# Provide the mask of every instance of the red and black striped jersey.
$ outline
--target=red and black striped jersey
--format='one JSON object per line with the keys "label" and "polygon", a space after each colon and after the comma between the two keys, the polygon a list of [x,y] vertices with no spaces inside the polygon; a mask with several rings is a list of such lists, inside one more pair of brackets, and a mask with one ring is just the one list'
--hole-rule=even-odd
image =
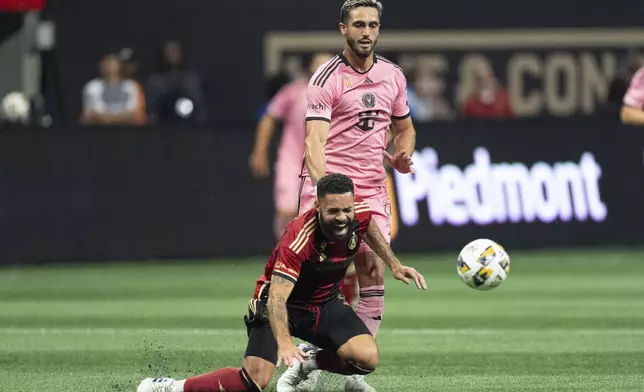
{"label": "red and black striped jersey", "polygon": [[315,209],[310,210],[294,219],[288,226],[282,238],[273,251],[266,264],[264,274],[258,279],[254,297],[258,299],[267,299],[272,276],[277,276],[293,282],[295,286],[287,302],[296,305],[319,305],[339,296],[339,290],[346,271],[360,248],[371,219],[371,212],[369,206],[363,201],[357,199],[354,206],[355,218],[346,239],[342,241],[332,242],[327,240],[319,226],[317,213]]}

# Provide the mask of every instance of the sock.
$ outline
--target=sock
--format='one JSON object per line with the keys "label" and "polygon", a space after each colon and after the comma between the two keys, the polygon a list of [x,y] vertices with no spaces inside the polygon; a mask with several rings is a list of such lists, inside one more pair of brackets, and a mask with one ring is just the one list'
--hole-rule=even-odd
{"label": "sock", "polygon": [[356,312],[357,314],[367,327],[373,336],[375,337],[379,329],[381,323],[384,310],[384,286],[372,286],[360,289],[360,296]]}
{"label": "sock", "polygon": [[341,288],[341,292],[345,299],[347,303],[353,307],[354,306],[354,302],[356,298],[356,293],[357,283],[358,279],[357,274],[351,274],[344,277],[343,284]]}
{"label": "sock", "polygon": [[347,375],[354,374],[354,370],[347,365],[336,353],[329,350],[320,350],[316,355],[315,359],[315,364],[316,368],[309,369],[305,369],[305,371],[310,371],[318,369],[338,374]]}
{"label": "sock", "polygon": [[248,374],[245,369],[233,368],[223,368],[213,372],[189,378],[184,382],[183,392],[218,392],[222,391],[231,392],[262,392]]}

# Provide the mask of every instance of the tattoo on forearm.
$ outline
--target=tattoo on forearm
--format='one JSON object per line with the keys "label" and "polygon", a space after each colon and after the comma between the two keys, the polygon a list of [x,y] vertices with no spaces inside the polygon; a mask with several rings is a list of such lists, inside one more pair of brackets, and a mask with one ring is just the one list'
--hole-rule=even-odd
{"label": "tattoo on forearm", "polygon": [[369,236],[371,240],[369,245],[376,254],[390,267],[393,265],[399,264],[393,253],[390,247],[387,243],[377,227],[370,225],[368,232]]}
{"label": "tattoo on forearm", "polygon": [[290,339],[290,334],[288,324],[288,313],[286,304],[289,293],[283,292],[283,286],[292,286],[293,284],[289,281],[283,278],[273,276],[271,283],[271,290],[267,304],[269,322],[276,340],[279,342],[285,339]]}

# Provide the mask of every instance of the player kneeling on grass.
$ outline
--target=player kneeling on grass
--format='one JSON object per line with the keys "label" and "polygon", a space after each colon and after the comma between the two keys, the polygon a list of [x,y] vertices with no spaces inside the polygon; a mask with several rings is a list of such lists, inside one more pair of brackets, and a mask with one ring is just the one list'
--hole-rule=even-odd
{"label": "player kneeling on grass", "polygon": [[[349,305],[338,297],[341,282],[363,240],[388,264],[395,279],[408,283],[412,279],[418,288],[427,289],[422,275],[412,268],[403,266],[397,259],[376,225],[372,222],[369,207],[363,202],[355,198],[353,182],[346,175],[330,173],[317,183],[317,200],[314,207],[291,222],[266,264],[264,273],[259,279],[245,319],[248,333],[248,342],[241,368],[223,368],[210,373],[179,380],[168,378],[147,378],[139,386],[137,392],[259,392],[269,385],[276,367],[281,364],[294,365],[303,379],[309,373],[318,369],[345,375],[372,373],[379,363],[378,348],[369,330]],[[293,343],[292,336],[311,342],[322,349],[308,356]]]}

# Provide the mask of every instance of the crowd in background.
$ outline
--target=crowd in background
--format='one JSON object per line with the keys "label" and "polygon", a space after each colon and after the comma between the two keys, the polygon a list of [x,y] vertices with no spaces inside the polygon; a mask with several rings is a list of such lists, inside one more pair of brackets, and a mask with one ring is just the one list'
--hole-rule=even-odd
{"label": "crowd in background", "polygon": [[[413,119],[417,122],[446,121],[469,118],[501,118],[508,119],[520,117],[513,108],[512,100],[507,88],[495,72],[489,61],[483,56],[471,56],[468,71],[459,75],[458,79],[449,83],[444,76],[450,72],[440,73],[432,62],[432,57],[415,54],[403,55],[392,58],[405,72],[408,83],[408,97]],[[644,55],[637,49],[631,49],[619,62],[616,76],[612,79],[605,101],[606,105],[619,106],[632,77],[638,69],[644,66]],[[301,76],[300,56],[291,54],[283,59],[281,71],[267,81],[267,102],[276,94],[280,87]]]}
{"label": "crowd in background", "polygon": [[138,125],[161,123],[166,124],[189,121],[203,124],[208,118],[202,80],[196,72],[188,67],[185,61],[182,45],[177,41],[167,41],[160,52],[155,72],[144,83],[138,78],[138,64],[131,49],[123,49],[117,52],[106,52],[100,57],[98,69],[99,75],[86,84],[82,93],[83,107],[80,122],[88,125],[104,125],[115,124]]}
{"label": "crowd in background", "polygon": [[[177,41],[167,41],[161,45],[154,69],[146,75],[141,75],[139,63],[132,50],[127,48],[102,54],[97,62],[97,76],[86,83],[82,91],[82,108],[78,118],[79,123],[87,125],[128,125],[205,123],[216,118],[208,108],[216,107],[216,102],[207,102],[206,80],[188,65],[182,44]],[[448,121],[471,118],[516,118],[522,116],[513,106],[511,95],[503,81],[504,77],[499,77],[490,61],[483,55],[468,54],[468,68],[457,73],[453,68],[438,72],[431,55],[402,53],[391,59],[402,67],[406,75],[408,83],[408,99],[414,122]],[[616,75],[612,80],[599,110],[612,106],[619,107],[633,75],[644,65],[644,56],[639,49],[633,48],[619,61]],[[262,117],[268,103],[284,85],[305,75],[303,60],[308,54],[290,54],[283,57],[280,72],[267,79],[263,88],[265,92],[264,101],[258,109],[256,120]],[[446,76],[451,74],[451,79],[447,80]]]}

